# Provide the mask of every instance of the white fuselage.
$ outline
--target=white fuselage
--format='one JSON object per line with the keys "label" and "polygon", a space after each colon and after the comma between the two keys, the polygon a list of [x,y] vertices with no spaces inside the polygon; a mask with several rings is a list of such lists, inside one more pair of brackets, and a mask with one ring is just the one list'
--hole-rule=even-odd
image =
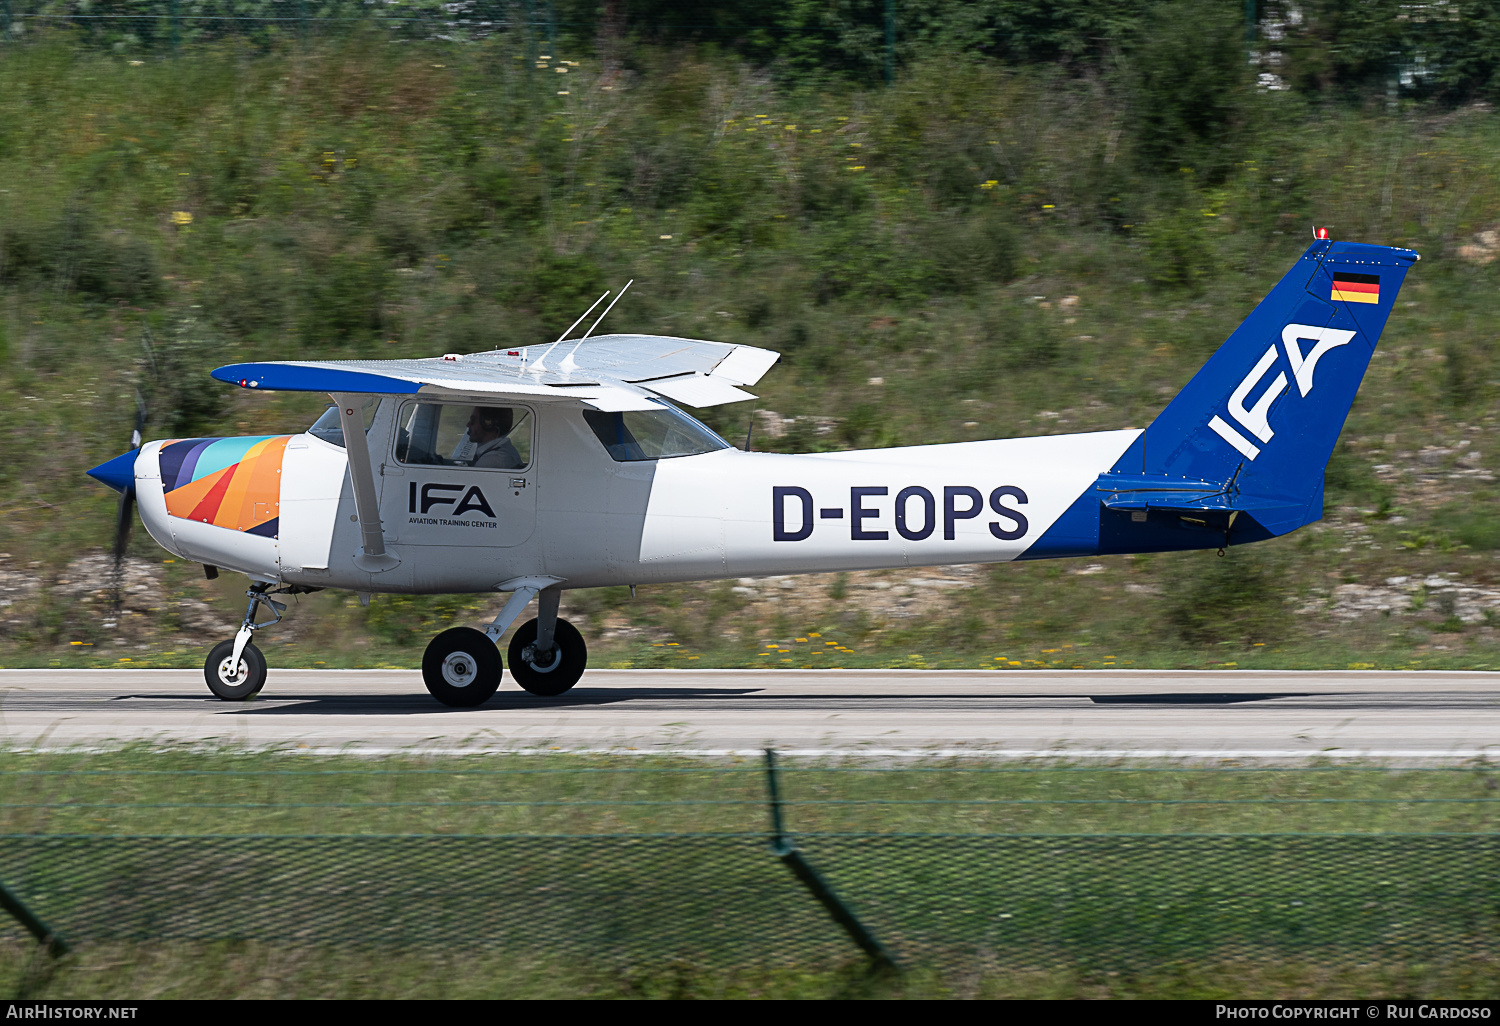
{"label": "white fuselage", "polygon": [[589,429],[577,403],[544,402],[531,405],[537,428],[530,465],[523,471],[444,466],[402,466],[395,460],[396,399],[386,398],[367,433],[387,551],[400,562],[377,574],[354,565],[361,543],[346,454],[341,447],[305,433],[287,438],[279,473],[279,496],[266,496],[266,516],[280,514],[275,535],[254,534],[168,513],[158,463],[161,441],[143,446],[135,468],[138,503],[147,529],[163,547],[183,558],[243,572],[258,580],[370,592],[484,592],[512,579],[543,576],[561,579],[565,588],[779,574],[1006,561],[1022,556],[1121,456],[1142,432],[1131,430],[805,455],[748,453],[733,449],[652,461],[616,463]]}

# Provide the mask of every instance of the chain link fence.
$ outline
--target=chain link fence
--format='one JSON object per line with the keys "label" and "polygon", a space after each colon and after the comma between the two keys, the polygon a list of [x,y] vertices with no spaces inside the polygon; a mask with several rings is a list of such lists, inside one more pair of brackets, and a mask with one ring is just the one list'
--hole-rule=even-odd
{"label": "chain link fence", "polygon": [[[420,792],[362,801],[263,800],[275,779],[246,773],[183,775],[173,787],[218,790],[217,800],[157,802],[159,781],[117,774],[37,780],[6,773],[10,830],[0,836],[0,878],[22,913],[3,927],[18,936],[28,912],[36,931],[71,942],[248,939],[312,945],[356,943],[478,946],[589,959],[599,965],[794,966],[886,957],[905,967],[1141,970],[1181,960],[1338,966],[1420,964],[1452,967],[1491,959],[1500,919],[1500,854],[1493,771],[1350,771],[1305,785],[1244,770],[1179,770],[1154,778],[1142,771],[775,767],[605,770],[591,776],[430,770]],[[446,815],[435,830],[396,832],[394,817]],[[322,781],[336,791],[365,786],[349,771]],[[471,786],[503,796],[484,803],[458,793]],[[309,817],[333,824],[325,831],[305,830]]]}

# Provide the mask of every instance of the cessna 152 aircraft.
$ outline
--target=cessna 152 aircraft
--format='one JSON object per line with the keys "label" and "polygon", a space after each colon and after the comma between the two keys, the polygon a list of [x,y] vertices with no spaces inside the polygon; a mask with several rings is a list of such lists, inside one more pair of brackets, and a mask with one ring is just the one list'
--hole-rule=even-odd
{"label": "cessna 152 aircraft", "polygon": [[539,615],[514,631],[506,661],[517,684],[536,695],[560,695],[581,679],[588,655],[580,632],[557,614],[563,588],[1224,547],[1280,536],[1321,518],[1325,467],[1415,251],[1332,241],[1320,229],[1311,247],[1148,428],[804,455],[741,452],[682,410],[755,398],[747,390],[777,362],[778,354],[749,346],[649,335],[603,335],[517,349],[419,359],[247,363],[218,368],[212,376],[243,388],[327,392],[335,404],[302,435],[152,440],[88,472],[121,492],[121,525],[128,529],[132,501],[153,539],[176,556],[249,576],[248,609],[238,634],[213,648],[204,666],[208,687],[223,700],[248,700],[266,681],[266,662],[250,638],[286,608],[270,596],[339,587],[361,593],[511,593],[488,628],[455,627],[434,637],[423,657],[423,676],[431,695],[449,706],[475,706],[492,697],[503,677],[498,641],[534,597]]}

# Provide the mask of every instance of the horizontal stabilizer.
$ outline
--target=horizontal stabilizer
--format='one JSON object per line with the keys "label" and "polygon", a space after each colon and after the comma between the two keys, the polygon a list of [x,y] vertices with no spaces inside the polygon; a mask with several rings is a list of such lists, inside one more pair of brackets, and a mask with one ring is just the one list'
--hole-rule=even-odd
{"label": "horizontal stabilizer", "polygon": [[1100,534],[1114,539],[1111,551],[1148,551],[1159,546],[1151,542],[1164,532],[1210,531],[1222,538],[1224,545],[1276,536],[1301,526],[1307,505],[1303,502],[1253,496],[1239,492],[1235,481],[1220,483],[1162,476],[1107,473],[1100,476],[1094,490],[1104,511]]}

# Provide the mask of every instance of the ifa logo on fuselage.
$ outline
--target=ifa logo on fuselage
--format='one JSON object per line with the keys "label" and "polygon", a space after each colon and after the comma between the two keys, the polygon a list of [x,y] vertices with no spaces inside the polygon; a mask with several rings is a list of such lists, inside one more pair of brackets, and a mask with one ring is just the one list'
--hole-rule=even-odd
{"label": "ifa logo on fuselage", "polygon": [[[419,484],[414,481],[409,484],[409,523],[423,523],[450,526],[495,527],[498,518],[479,486],[433,482]],[[465,513],[477,513],[488,520],[473,519],[459,520]]]}
{"label": "ifa logo on fuselage", "polygon": [[886,486],[857,486],[850,488],[847,515],[845,506],[818,507],[809,489],[797,486],[776,486],[772,488],[772,538],[778,542],[797,542],[811,538],[817,520],[848,520],[851,541],[884,541],[890,539],[890,529],[907,541],[924,541],[939,531],[943,540],[956,540],[958,522],[979,518],[988,509],[1000,519],[988,522],[988,532],[998,540],[1013,541],[1022,538],[1030,528],[1028,518],[1014,506],[1028,504],[1028,497],[1021,488],[1008,484],[994,488],[987,497],[977,488],[965,485],[943,486],[941,500],[928,488],[913,485],[899,489],[888,506],[891,489]]}
{"label": "ifa logo on fuselage", "polygon": [[[1269,423],[1269,415],[1272,405],[1288,386],[1286,371],[1280,371],[1252,402],[1251,396],[1277,361],[1278,347],[1273,343],[1233,391],[1227,404],[1227,413],[1246,431],[1261,443],[1268,443],[1275,434]],[[1290,323],[1281,332],[1281,344],[1301,396],[1306,398],[1312,390],[1314,370],[1319,360],[1331,350],[1349,343],[1357,331]],[[1262,449],[1221,417],[1215,414],[1207,424],[1211,429],[1249,460],[1255,460]],[[1302,342],[1313,342],[1312,348],[1304,354]]]}

